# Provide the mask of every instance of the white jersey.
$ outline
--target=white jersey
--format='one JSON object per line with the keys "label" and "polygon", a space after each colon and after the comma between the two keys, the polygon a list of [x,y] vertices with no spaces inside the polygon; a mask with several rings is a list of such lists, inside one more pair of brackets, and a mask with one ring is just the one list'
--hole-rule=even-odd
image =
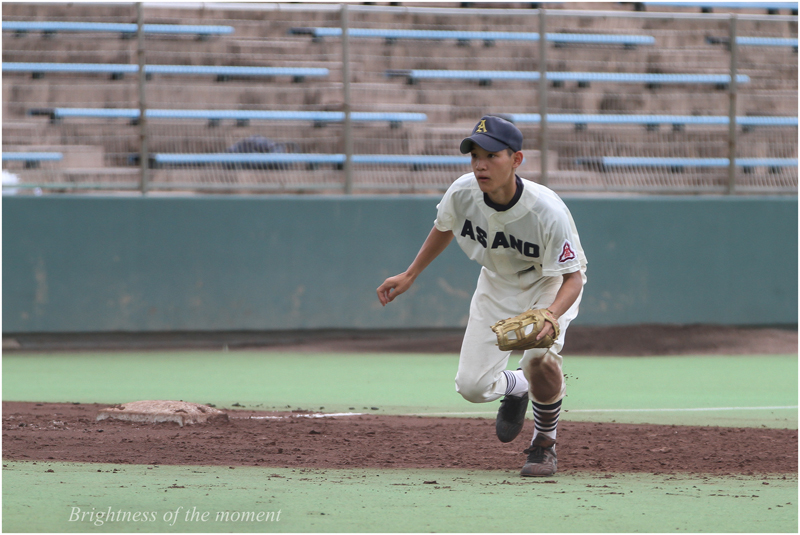
{"label": "white jersey", "polygon": [[450,186],[437,206],[438,212],[434,225],[440,232],[452,231],[459,245],[468,256],[490,270],[504,276],[534,271],[541,277],[552,277],[585,270],[587,262],[572,216],[563,201],[550,189],[530,181],[517,177],[517,193],[508,206],[497,206],[481,191],[473,172],[460,177]]}

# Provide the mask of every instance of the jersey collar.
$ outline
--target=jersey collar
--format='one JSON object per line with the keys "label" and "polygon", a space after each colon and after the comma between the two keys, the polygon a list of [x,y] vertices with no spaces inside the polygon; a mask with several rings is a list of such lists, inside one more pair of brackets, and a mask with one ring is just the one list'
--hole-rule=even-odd
{"label": "jersey collar", "polygon": [[524,187],[521,178],[517,175],[515,175],[516,190],[514,196],[508,204],[504,205],[498,204],[492,201],[486,193],[483,194],[484,203],[491,208],[499,212],[507,211],[508,210],[515,206],[521,197]]}

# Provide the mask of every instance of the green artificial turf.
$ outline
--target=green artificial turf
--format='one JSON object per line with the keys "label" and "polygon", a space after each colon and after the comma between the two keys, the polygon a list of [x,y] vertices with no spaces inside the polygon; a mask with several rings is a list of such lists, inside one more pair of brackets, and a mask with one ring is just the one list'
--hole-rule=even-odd
{"label": "green artificial turf", "polygon": [[[532,532],[798,532],[797,476],[723,477],[697,475],[563,474],[547,479],[522,479],[515,473],[492,471],[430,470],[336,470],[241,467],[156,466],[42,462],[5,462],[3,472],[3,532]],[[133,512],[145,513],[134,522]]]}

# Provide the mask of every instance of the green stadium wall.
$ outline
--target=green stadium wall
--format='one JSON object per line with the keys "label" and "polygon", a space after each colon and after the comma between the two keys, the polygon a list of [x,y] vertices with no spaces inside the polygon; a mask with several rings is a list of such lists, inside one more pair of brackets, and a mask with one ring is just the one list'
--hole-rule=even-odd
{"label": "green stadium wall", "polygon": [[[374,290],[387,277],[404,270],[413,259],[432,225],[439,196],[275,196],[109,197],[111,196],[3,196],[3,333],[35,333],[210,331],[263,331],[313,329],[457,328],[464,327],[479,266],[467,259],[454,242],[420,277],[410,291],[383,309]],[[563,197],[575,218],[589,262],[588,279],[577,324],[590,325],[658,324],[797,325],[798,269],[798,197],[650,197],[618,198]]]}

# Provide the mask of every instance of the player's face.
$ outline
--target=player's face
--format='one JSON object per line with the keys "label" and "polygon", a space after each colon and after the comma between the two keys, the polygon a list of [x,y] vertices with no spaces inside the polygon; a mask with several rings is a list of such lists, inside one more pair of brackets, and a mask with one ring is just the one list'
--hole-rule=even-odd
{"label": "player's face", "polygon": [[505,205],[512,199],[516,189],[515,182],[515,169],[522,163],[522,152],[510,153],[506,150],[495,152],[489,152],[473,143],[471,153],[471,166],[481,190],[488,195],[494,201]]}

